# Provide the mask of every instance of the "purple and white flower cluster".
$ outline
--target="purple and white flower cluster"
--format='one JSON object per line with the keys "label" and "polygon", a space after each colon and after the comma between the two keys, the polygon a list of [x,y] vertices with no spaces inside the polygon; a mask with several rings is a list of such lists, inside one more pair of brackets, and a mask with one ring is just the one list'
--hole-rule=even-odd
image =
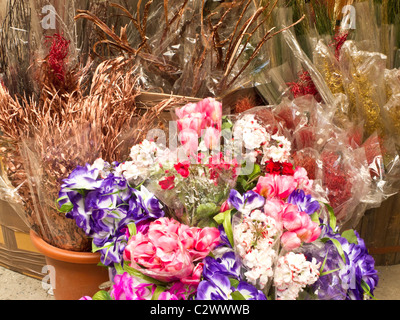
{"label": "purple and white flower cluster", "polygon": [[123,175],[118,174],[119,163],[110,164],[98,159],[93,165],[79,166],[63,181],[60,192],[58,201],[62,211],[66,212],[67,217],[75,220],[77,224],[89,237],[93,238],[93,245],[95,251],[101,251],[101,261],[104,265],[109,266],[115,263],[121,263],[124,250],[129,238],[128,225],[134,223],[138,225],[149,220],[154,220],[164,216],[163,206],[154,195],[149,192],[143,185],[139,190],[132,187]]}
{"label": "purple and white flower cluster", "polygon": [[197,290],[196,300],[233,300],[235,296],[240,296],[247,300],[267,300],[267,299],[263,292],[242,279],[241,272],[241,265],[239,260],[233,251],[228,251],[219,258],[214,258],[209,256],[204,259],[203,278],[198,287]]}
{"label": "purple and white flower cluster", "polygon": [[[378,284],[379,279],[374,260],[369,254],[364,241],[355,230],[350,232],[353,236],[350,240],[338,233],[334,232],[328,224],[323,231],[322,238],[326,240],[324,247],[313,248],[309,250],[320,263],[325,263],[324,269],[326,274],[320,277],[317,282],[312,286],[319,300],[361,300],[370,298],[371,296],[367,295],[365,288],[372,295]],[[338,243],[343,251],[342,257],[337,249]]]}

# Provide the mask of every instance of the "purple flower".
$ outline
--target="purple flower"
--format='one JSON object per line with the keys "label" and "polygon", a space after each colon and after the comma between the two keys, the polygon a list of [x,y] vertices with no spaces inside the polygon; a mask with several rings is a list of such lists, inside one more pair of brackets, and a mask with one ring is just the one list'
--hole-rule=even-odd
{"label": "purple flower", "polygon": [[226,275],[215,273],[212,280],[205,280],[201,281],[198,287],[197,292],[196,300],[232,300],[231,295],[232,289],[229,278]]}
{"label": "purple flower", "polygon": [[318,201],[314,200],[311,195],[306,195],[304,191],[300,189],[297,189],[292,192],[288,198],[288,202],[292,204],[297,205],[300,211],[304,212],[310,215],[314,213],[320,209],[320,205]]}
{"label": "purple flower", "polygon": [[[240,266],[240,262],[233,251],[226,252],[221,258],[215,259],[209,256],[204,259],[203,276],[204,281],[201,281],[197,289],[197,293],[196,300],[232,300],[232,292],[239,291],[246,300],[266,300],[265,295],[250,284],[244,281],[241,281]],[[239,282],[236,289],[232,284],[230,279],[233,279]]]}
{"label": "purple flower", "polygon": [[246,299],[247,300],[268,300],[262,291],[257,289],[252,285],[244,281],[241,281],[238,286],[237,289]]}
{"label": "purple flower", "polygon": [[98,188],[102,182],[101,180],[98,180],[99,173],[99,169],[91,169],[89,165],[83,166],[77,166],[77,168],[71,172],[68,178],[63,180],[62,189],[77,189],[92,190]]}
{"label": "purple flower", "polygon": [[236,190],[232,189],[230,192],[229,196],[228,201],[229,206],[234,208],[240,212],[246,213],[258,208],[260,208],[264,205],[265,201],[265,198],[257,193],[251,190],[246,192],[243,196]]}
{"label": "purple flower", "polygon": [[318,295],[319,299],[332,299],[364,300],[364,291],[362,287],[362,282],[364,282],[369,286],[371,295],[372,294],[379,280],[375,265],[374,259],[369,254],[364,242],[356,231],[354,231],[357,239],[357,243],[349,243],[348,240],[337,233],[334,233],[330,227],[324,227],[324,237],[336,239],[340,244],[344,253],[346,262],[344,262],[336,247],[332,241],[327,241],[319,254],[314,256],[321,262],[327,257],[325,266],[323,271],[326,272],[330,270],[340,269],[326,275],[322,275],[314,285],[314,289],[318,289]]}
{"label": "purple flower", "polygon": [[208,280],[212,280],[215,274],[221,274],[238,279],[239,279],[240,275],[240,261],[236,257],[234,252],[232,251],[226,253],[220,258],[215,259],[209,256],[204,259],[203,277]]}
{"label": "purple flower", "polygon": [[131,223],[139,223],[160,218],[164,216],[163,208],[159,200],[143,186],[139,191],[131,187],[125,178],[114,175],[115,166],[111,166],[106,163],[99,176],[99,169],[92,169],[88,164],[84,167],[77,167],[65,181],[59,194],[60,198],[58,205],[62,206],[67,218],[74,219],[76,223],[89,237],[93,238],[93,242],[101,253],[102,262],[106,265],[110,265],[121,262],[124,248],[128,239],[125,233],[126,227]]}
{"label": "purple flower", "polygon": [[221,225],[218,225],[218,229],[220,233],[220,244],[217,246],[222,247],[232,247],[225,231],[223,224],[219,224]]}

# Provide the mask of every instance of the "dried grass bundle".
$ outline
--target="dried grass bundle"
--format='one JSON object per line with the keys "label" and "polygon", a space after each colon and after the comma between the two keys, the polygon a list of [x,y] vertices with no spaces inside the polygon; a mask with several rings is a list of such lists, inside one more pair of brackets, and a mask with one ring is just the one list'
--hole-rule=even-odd
{"label": "dried grass bundle", "polygon": [[[25,100],[24,105],[12,98],[4,88],[0,88],[0,127],[3,131],[2,138],[3,155],[7,169],[7,176],[14,188],[22,184],[18,191],[24,202],[25,208],[24,214],[30,226],[48,242],[58,247],[70,250],[85,251],[90,250],[90,242],[72,220],[66,219],[64,215],[58,212],[56,202],[61,182],[76,166],[91,163],[98,157],[110,162],[127,160],[131,147],[145,138],[149,130],[158,126],[162,112],[173,106],[179,99],[168,99],[149,109],[144,109],[137,106],[136,99],[140,92],[138,77],[135,72],[135,61],[121,57],[116,59],[105,61],[95,71],[89,90],[83,73],[77,82],[78,86],[72,93],[65,92],[61,95],[49,89],[46,94],[48,98],[39,103]],[[6,147],[11,143],[13,148]]]}

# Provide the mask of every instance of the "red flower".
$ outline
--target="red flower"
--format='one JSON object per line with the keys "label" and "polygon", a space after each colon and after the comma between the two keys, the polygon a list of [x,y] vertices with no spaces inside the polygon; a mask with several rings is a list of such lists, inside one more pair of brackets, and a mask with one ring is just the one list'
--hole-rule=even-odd
{"label": "red flower", "polygon": [[174,166],[175,170],[184,178],[187,178],[189,175],[189,168],[190,164],[189,162],[185,162],[183,163],[179,163],[175,165]]}
{"label": "red flower", "polygon": [[165,179],[159,181],[159,184],[163,190],[171,190],[176,187],[175,186],[174,184],[175,176],[171,176],[164,178]]}
{"label": "red flower", "polygon": [[288,175],[293,176],[294,174],[293,164],[289,163],[282,163],[282,171],[281,171],[283,175]]}

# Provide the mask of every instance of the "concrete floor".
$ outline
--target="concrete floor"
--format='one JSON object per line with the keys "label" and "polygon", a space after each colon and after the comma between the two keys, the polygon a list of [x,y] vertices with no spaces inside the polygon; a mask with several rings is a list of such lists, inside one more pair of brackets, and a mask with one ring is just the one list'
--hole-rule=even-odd
{"label": "concrete floor", "polygon": [[[39,280],[31,278],[4,268],[0,267],[0,300],[54,300],[54,297],[47,290],[42,287],[42,282]],[[400,300],[400,265],[396,265],[394,266],[379,266],[377,267],[380,277],[380,281],[378,286],[375,291],[375,297],[379,300]]]}

